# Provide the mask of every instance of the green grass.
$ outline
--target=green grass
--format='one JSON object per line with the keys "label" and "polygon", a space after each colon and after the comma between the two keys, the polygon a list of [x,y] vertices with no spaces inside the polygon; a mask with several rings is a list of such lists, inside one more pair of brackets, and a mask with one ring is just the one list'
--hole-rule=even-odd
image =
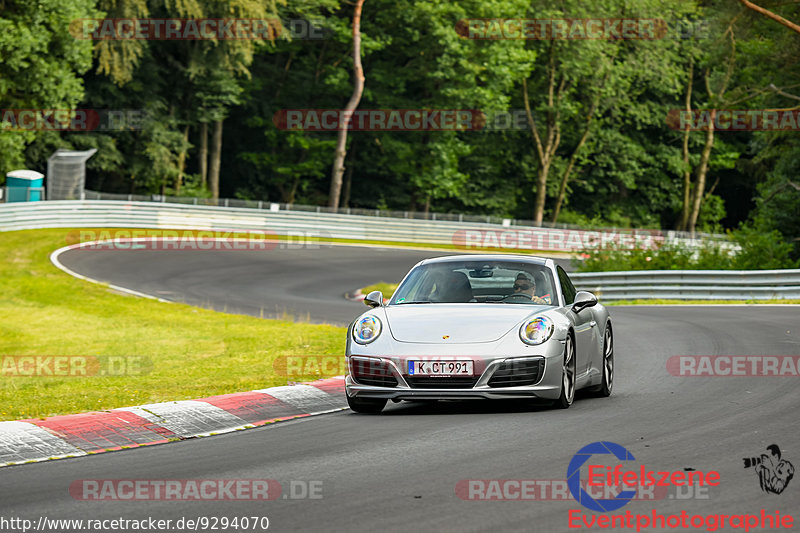
{"label": "green grass", "polygon": [[[109,377],[11,377],[0,371],[0,420],[40,417],[237,392],[286,384],[288,379],[273,370],[273,361],[280,355],[331,355],[344,353],[345,328],[272,320],[215,312],[181,304],[166,303],[114,293],[105,286],[76,279],[55,268],[49,261],[49,253],[65,244],[68,228],[0,233],[0,357],[35,355],[108,356],[141,356],[151,361],[149,372],[133,375]],[[291,377],[293,382],[321,377],[321,375]]]}
{"label": "green grass", "polygon": [[398,287],[399,283],[392,283],[380,282],[368,286],[361,289],[360,292],[365,295],[366,295],[373,291],[378,290],[382,292],[384,298],[389,298],[393,294],[397,287]]}

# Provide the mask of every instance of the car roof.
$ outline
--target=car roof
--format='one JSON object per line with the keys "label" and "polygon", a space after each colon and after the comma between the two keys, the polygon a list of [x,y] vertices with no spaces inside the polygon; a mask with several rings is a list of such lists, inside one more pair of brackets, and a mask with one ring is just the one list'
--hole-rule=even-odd
{"label": "car roof", "polygon": [[445,256],[426,259],[418,263],[418,265],[448,262],[454,262],[467,261],[471,262],[482,261],[497,261],[520,262],[525,262],[554,268],[552,259],[535,256],[519,254],[485,254],[481,255],[471,254],[464,254],[460,255]]}

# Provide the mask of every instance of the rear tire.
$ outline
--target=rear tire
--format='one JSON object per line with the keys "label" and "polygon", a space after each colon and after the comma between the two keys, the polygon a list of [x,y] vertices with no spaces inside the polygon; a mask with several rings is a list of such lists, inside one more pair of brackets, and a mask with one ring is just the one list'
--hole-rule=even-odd
{"label": "rear tire", "polygon": [[351,410],[358,413],[369,414],[377,414],[381,412],[387,403],[387,399],[369,398],[360,398],[347,396],[347,402]]}
{"label": "rear tire", "polygon": [[570,407],[574,401],[575,391],[576,366],[575,347],[572,336],[568,335],[566,339],[565,346],[564,359],[562,367],[562,383],[560,396],[554,403],[554,407],[561,409],[566,409]]}

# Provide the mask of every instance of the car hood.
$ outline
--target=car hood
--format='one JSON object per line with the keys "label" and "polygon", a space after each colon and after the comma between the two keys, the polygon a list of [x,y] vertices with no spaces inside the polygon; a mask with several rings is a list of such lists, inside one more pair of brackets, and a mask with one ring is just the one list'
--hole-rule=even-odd
{"label": "car hood", "polygon": [[435,344],[460,344],[494,342],[500,339],[527,317],[552,308],[551,306],[543,306],[512,304],[443,304],[418,304],[394,305],[385,307],[387,322],[393,338],[400,342]]}

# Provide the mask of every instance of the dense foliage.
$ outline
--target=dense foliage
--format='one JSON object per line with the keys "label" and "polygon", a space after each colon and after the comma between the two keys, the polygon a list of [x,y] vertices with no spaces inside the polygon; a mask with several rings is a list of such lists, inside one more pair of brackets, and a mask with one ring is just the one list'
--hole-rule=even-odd
{"label": "dense foliage", "polygon": [[[669,110],[692,109],[796,109],[800,84],[800,34],[737,3],[720,0],[539,0],[531,2],[520,0],[366,0],[361,20],[362,52],[366,83],[359,109],[471,109],[485,112],[490,127],[475,131],[349,132],[341,206],[484,214],[554,222],[719,231],[746,225],[740,234],[776,238],[800,258],[800,131],[683,132],[668,125]],[[44,131],[0,132],[0,171],[23,167],[45,171],[47,157],[56,147],[99,148],[89,163],[88,188],[105,191],[244,198],[326,206],[337,132],[285,131],[272,121],[279,109],[343,109],[352,91],[352,3],[335,0],[37,0],[0,0],[0,109],[134,109],[148,112],[140,130],[130,131],[62,132]],[[93,40],[76,38],[69,25],[77,19],[104,18],[280,18],[284,27],[270,40]],[[465,39],[458,30],[459,20],[489,18],[582,19],[660,19],[668,23],[664,38],[575,40]],[[800,3],[772,3],[768,8],[790,20],[800,21]],[[519,118],[516,128],[496,128],[503,112]]]}
{"label": "dense foliage", "polygon": [[716,241],[705,241],[677,240],[663,244],[653,249],[623,249],[615,248],[588,250],[575,257],[574,263],[577,269],[584,272],[650,270],[753,270],[791,268],[800,268],[800,260],[790,259],[791,247],[777,230],[764,233],[756,231],[749,227],[745,227],[728,235],[728,240]]}

